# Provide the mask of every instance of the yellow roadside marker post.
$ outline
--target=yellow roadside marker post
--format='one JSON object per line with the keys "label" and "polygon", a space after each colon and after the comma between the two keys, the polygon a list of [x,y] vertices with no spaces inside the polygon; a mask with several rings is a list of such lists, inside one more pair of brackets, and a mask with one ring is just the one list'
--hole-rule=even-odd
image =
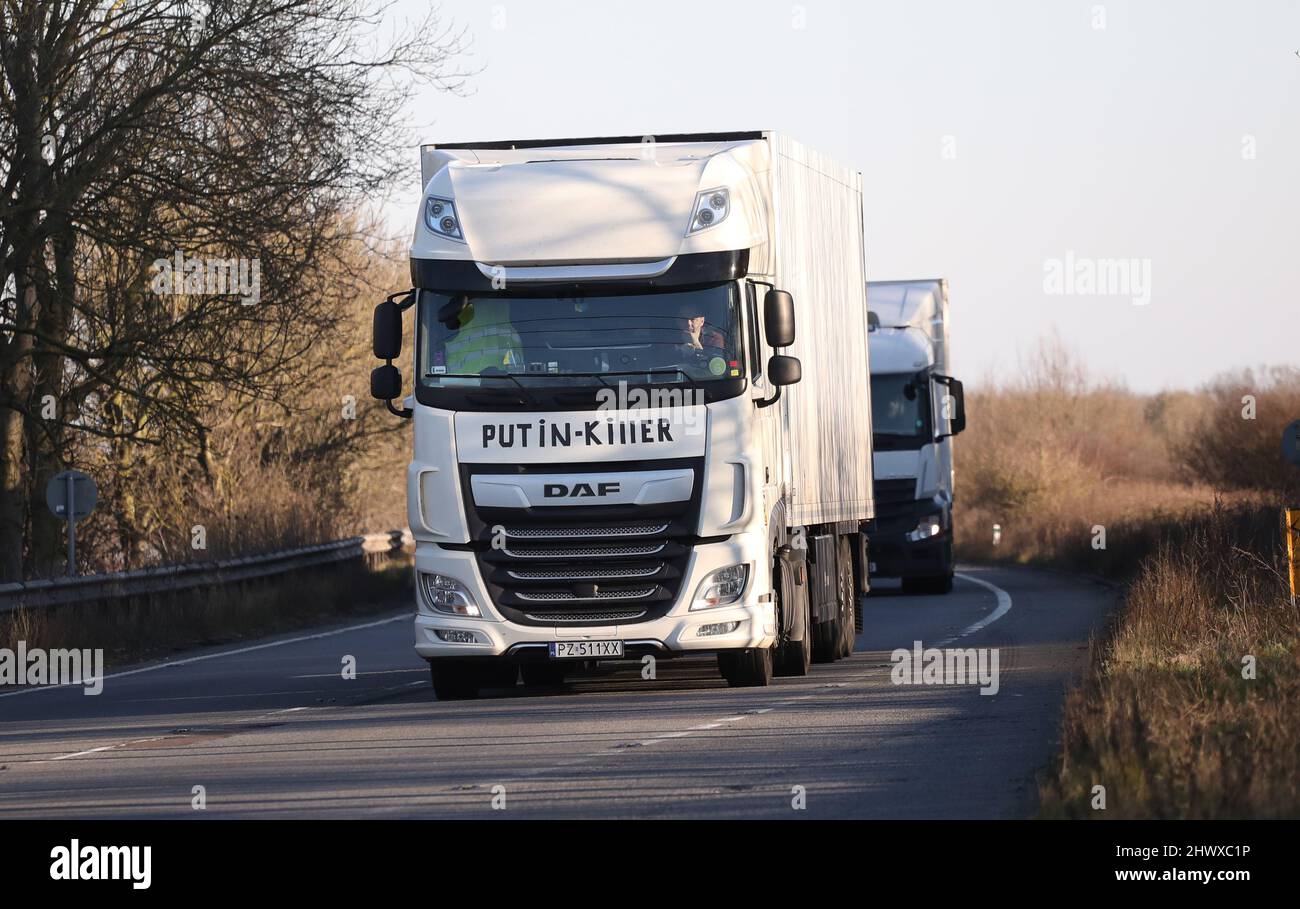
{"label": "yellow roadside marker post", "polygon": [[[1287,543],[1291,600],[1292,607],[1296,607],[1298,588],[1300,584],[1300,523],[1300,508],[1287,507],[1283,513]],[[1295,465],[1300,466],[1300,419],[1289,424],[1284,430],[1282,442],[1282,449],[1285,459]]]}
{"label": "yellow roadside marker post", "polygon": [[1300,589],[1300,508],[1287,508],[1285,512],[1291,600],[1292,607],[1296,607],[1298,587]]}

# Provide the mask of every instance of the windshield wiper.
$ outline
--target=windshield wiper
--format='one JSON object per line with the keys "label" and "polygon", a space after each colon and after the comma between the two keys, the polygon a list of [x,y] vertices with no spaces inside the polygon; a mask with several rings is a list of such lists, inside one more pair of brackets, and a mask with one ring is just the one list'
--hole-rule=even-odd
{"label": "windshield wiper", "polygon": [[482,380],[487,379],[507,379],[514,383],[520,390],[525,401],[538,407],[542,406],[540,402],[515,375],[503,372],[501,373],[491,373],[480,375],[470,374],[426,373],[426,378],[465,378]]}
{"label": "windshield wiper", "polygon": [[644,370],[636,370],[605,372],[571,372],[558,374],[568,377],[596,378],[608,387],[613,387],[603,380],[605,376],[629,376],[674,374],[681,375],[694,387],[699,387],[699,381],[684,370],[678,367],[667,367],[658,369]]}

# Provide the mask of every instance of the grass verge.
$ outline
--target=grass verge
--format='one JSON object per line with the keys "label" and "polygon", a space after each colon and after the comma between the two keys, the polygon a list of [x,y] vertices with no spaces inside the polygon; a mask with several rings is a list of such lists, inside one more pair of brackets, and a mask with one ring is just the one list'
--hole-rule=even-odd
{"label": "grass verge", "polygon": [[[1092,641],[1091,666],[1083,683],[1066,697],[1059,752],[1040,782],[1040,814],[1045,817],[1204,818],[1294,817],[1300,814],[1300,636],[1300,617],[1290,604],[1278,508],[1255,504],[1217,505],[1178,517],[1135,519],[1131,539],[1147,541],[1138,554],[1128,553],[1123,561],[1102,563],[1101,571],[1123,579],[1134,564],[1131,583],[1107,633]],[[1104,787],[1105,810],[1099,810],[1097,786]]]}

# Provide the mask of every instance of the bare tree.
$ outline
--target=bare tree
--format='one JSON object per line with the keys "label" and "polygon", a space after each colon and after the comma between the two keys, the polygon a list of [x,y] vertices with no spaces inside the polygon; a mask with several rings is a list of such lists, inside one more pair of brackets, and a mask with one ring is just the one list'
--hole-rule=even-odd
{"label": "bare tree", "polygon": [[[321,282],[357,240],[352,208],[405,170],[413,141],[401,120],[411,91],[422,82],[456,92],[465,76],[455,65],[465,42],[434,13],[388,40],[379,35],[387,10],[348,0],[231,0],[206,4],[180,0],[0,0],[0,408],[0,581],[49,570],[56,557],[60,528],[39,503],[47,477],[67,463],[68,439],[95,439],[129,471],[131,446],[144,444],[188,452],[206,470],[215,401],[236,398],[285,408],[309,371],[307,352],[337,323],[342,301]],[[222,285],[223,262],[243,269],[243,286]]]}

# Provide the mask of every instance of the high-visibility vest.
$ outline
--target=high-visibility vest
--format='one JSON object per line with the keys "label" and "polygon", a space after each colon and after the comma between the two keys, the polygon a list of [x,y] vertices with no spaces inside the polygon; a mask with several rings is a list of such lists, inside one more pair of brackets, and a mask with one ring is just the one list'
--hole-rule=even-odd
{"label": "high-visibility vest", "polygon": [[451,374],[477,375],[489,368],[522,365],[522,340],[509,320],[509,303],[501,300],[476,300],[459,317],[461,326],[455,335],[445,343],[446,369]]}

